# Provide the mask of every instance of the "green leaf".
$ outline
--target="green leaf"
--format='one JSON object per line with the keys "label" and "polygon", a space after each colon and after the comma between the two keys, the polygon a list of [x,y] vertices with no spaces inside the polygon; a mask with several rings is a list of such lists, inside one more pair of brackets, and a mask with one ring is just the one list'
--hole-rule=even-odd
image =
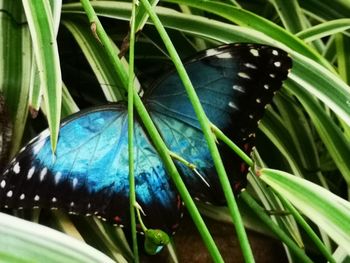
{"label": "green leaf", "polygon": [[342,32],[347,35],[349,36],[350,35],[347,31],[350,27],[350,19],[336,19],[338,20],[334,20],[322,23],[304,30],[295,35],[307,42],[309,42],[322,38],[326,36],[332,35],[336,33]]}
{"label": "green leaf", "polygon": [[[42,97],[42,89],[40,85],[41,84],[38,70],[37,65],[35,60],[33,60],[32,71],[32,77],[31,75],[32,81],[31,85],[30,104],[30,110],[35,117],[37,111],[39,111],[41,105]],[[56,37],[57,35],[60,22],[60,16],[61,12],[62,2],[61,0],[50,0],[50,3],[52,14],[54,26],[54,30]]]}
{"label": "green leaf", "polygon": [[317,224],[321,228],[340,246],[350,253],[350,223],[350,203],[319,186],[308,181],[281,171],[263,168],[265,169],[258,170],[259,178],[292,203],[297,208],[311,220]]}
{"label": "green leaf", "polygon": [[[190,6],[213,13],[241,26],[253,29],[257,32],[261,32],[277,41],[286,45],[295,51],[304,55],[318,62],[328,68],[331,68],[330,64],[325,59],[295,36],[278,25],[264,18],[246,10],[221,3],[213,1],[191,0],[168,0],[166,1],[180,4],[184,4]],[[275,43],[269,42],[273,45]]]}
{"label": "green leaf", "polygon": [[287,30],[293,33],[299,32],[301,30],[306,27],[306,26],[304,22],[304,16],[297,0],[291,0],[287,1],[281,0],[273,0],[271,1],[280,17],[283,23],[283,24]]}
{"label": "green leaf", "polygon": [[[77,42],[84,54],[97,79],[99,82],[106,98],[109,101],[116,101],[120,100],[124,97],[121,92],[123,86],[122,82],[114,70],[114,68],[111,63],[110,60],[106,59],[106,54],[101,44],[93,35],[88,24],[80,19],[74,19],[72,20],[64,19],[63,24],[71,33]],[[116,52],[119,53],[119,49],[118,51],[116,47]]]}
{"label": "green leaf", "polygon": [[297,83],[311,94],[318,98],[337,114],[343,120],[350,126],[350,88],[338,76],[311,60],[297,53],[293,53],[293,68],[288,77]]}
{"label": "green leaf", "polygon": [[[339,74],[344,81],[349,84],[350,82],[350,37],[339,34],[337,34],[335,38],[337,54],[337,58],[338,68]],[[349,29],[350,27],[350,18],[349,20]]]}
{"label": "green leaf", "polygon": [[0,24],[1,30],[0,51],[1,55],[0,64],[0,89],[4,94],[6,98],[6,106],[11,114],[10,118],[13,125],[12,146],[9,154],[13,156],[20,146],[28,113],[28,101],[30,90],[32,58],[32,49],[28,27],[25,22],[24,12],[22,8],[17,8],[21,5],[20,1],[0,1],[1,10],[4,10],[0,14]]}
{"label": "green leaf", "polygon": [[[136,33],[141,30],[142,30],[147,21],[149,17],[148,13],[146,12],[145,8],[142,3],[139,3],[139,7],[136,10],[136,14],[135,23]],[[149,4],[150,3],[152,7],[154,7],[158,4],[159,0],[149,0]]]}
{"label": "green leaf", "polygon": [[44,99],[48,122],[51,135],[51,142],[52,150],[55,151],[59,131],[61,108],[62,84],[59,57],[51,9],[48,1],[42,0],[34,1],[26,0],[22,0],[30,31],[37,66],[39,72],[40,84],[43,90]]}
{"label": "green leaf", "polygon": [[[348,157],[350,154],[350,146],[348,142],[341,132],[340,129],[326,113],[319,103],[319,102],[306,91],[307,86],[308,85],[293,77],[291,78],[299,85],[296,85],[288,80],[286,83],[286,87],[288,87],[290,91],[297,95],[298,98],[308,113],[311,119],[317,130],[317,131],[328,150],[333,159],[336,163],[338,167],[348,184],[350,185],[350,164],[348,161]],[[322,79],[323,75],[318,78]]]}
{"label": "green leaf", "polygon": [[[92,262],[115,262],[95,249],[75,239],[57,231],[41,225],[23,220],[15,217],[0,213],[0,256],[2,260],[6,259],[6,262],[72,262],[76,263],[80,262],[85,263]],[[126,262],[121,256],[121,262]]]}
{"label": "green leaf", "polygon": [[302,0],[304,1],[299,1],[302,8],[307,11],[308,14],[314,16],[318,17],[319,19],[326,20],[331,20],[343,18],[347,18],[349,17],[350,9],[350,2],[346,0],[325,0],[321,1],[317,0]]}

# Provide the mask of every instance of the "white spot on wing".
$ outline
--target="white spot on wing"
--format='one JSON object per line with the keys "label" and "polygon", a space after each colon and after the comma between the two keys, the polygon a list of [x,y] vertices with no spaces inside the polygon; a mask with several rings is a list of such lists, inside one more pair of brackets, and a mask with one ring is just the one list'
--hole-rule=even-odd
{"label": "white spot on wing", "polygon": [[239,77],[247,79],[250,79],[250,77],[247,73],[243,72],[239,72],[238,75]]}
{"label": "white spot on wing", "polygon": [[76,178],[74,178],[72,184],[74,190],[78,182],[78,179]]}
{"label": "white spot on wing", "polygon": [[51,202],[53,203],[57,202],[57,198],[56,197],[52,197]]}
{"label": "white spot on wing", "polygon": [[228,106],[236,110],[238,110],[238,108],[234,102],[230,101],[228,104]]}
{"label": "white spot on wing", "polygon": [[206,56],[212,56],[217,54],[217,51],[214,49],[208,49],[210,50],[206,50],[205,53]]}
{"label": "white spot on wing", "polygon": [[245,93],[245,90],[243,89],[244,88],[238,85],[233,85],[233,89],[242,93]]}
{"label": "white spot on wing", "polygon": [[4,180],[2,180],[0,184],[1,189],[2,188],[5,188],[6,184],[6,181]]}
{"label": "white spot on wing", "polygon": [[266,90],[270,90],[268,89],[270,88],[268,84],[265,84],[264,87]]}
{"label": "white spot on wing", "polygon": [[9,190],[6,195],[6,196],[10,198],[11,197],[13,196],[13,191],[11,190]]}
{"label": "white spot on wing", "polygon": [[257,67],[254,65],[250,63],[245,63],[244,65],[248,68],[256,69]]}
{"label": "white spot on wing", "polygon": [[40,177],[40,181],[43,181],[46,175],[48,170],[47,167],[45,167],[41,170]]}
{"label": "white spot on wing", "polygon": [[17,175],[20,171],[20,166],[18,161],[14,166],[13,169],[13,170]]}
{"label": "white spot on wing", "polygon": [[232,55],[230,53],[226,52],[225,53],[217,54],[216,56],[217,58],[221,58],[225,59],[226,58],[227,59],[232,57]]}
{"label": "white spot on wing", "polygon": [[70,205],[72,207],[75,205],[74,202],[71,202]]}
{"label": "white spot on wing", "polygon": [[42,141],[39,141],[35,144],[34,145],[33,150],[32,148],[33,155],[36,155],[41,149],[44,145],[45,144],[45,140],[40,140]]}
{"label": "white spot on wing", "polygon": [[252,55],[256,57],[260,56],[259,55],[259,51],[256,49],[252,48],[249,50]]}
{"label": "white spot on wing", "polygon": [[34,199],[35,201],[39,201],[40,199],[39,195],[35,195]]}
{"label": "white spot on wing", "polygon": [[280,53],[276,50],[273,50],[272,53],[272,54],[276,56]]}
{"label": "white spot on wing", "polygon": [[35,171],[35,166],[32,166],[30,170],[28,172],[27,176],[27,180],[31,179],[31,178],[33,175]]}
{"label": "white spot on wing", "polygon": [[273,73],[269,74],[269,75],[271,78],[275,78],[275,74],[271,74]]}
{"label": "white spot on wing", "polygon": [[24,200],[25,199],[25,195],[26,194],[22,193],[19,198],[21,199],[19,200]]}
{"label": "white spot on wing", "polygon": [[277,62],[274,62],[275,67],[280,67],[281,66],[281,62],[279,61],[275,61]]}
{"label": "white spot on wing", "polygon": [[57,172],[55,176],[55,184],[57,185],[59,182],[61,178],[62,174],[61,172]]}
{"label": "white spot on wing", "polygon": [[21,148],[19,152],[19,153],[23,152],[26,148],[26,146],[25,146]]}

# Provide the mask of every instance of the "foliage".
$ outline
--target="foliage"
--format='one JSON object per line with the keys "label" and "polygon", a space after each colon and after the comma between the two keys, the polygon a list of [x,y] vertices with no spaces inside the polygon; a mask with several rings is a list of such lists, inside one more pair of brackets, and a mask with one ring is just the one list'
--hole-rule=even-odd
{"label": "foliage", "polygon": [[[184,58],[200,50],[223,43],[240,42],[254,42],[270,44],[288,51],[293,59],[293,68],[283,89],[275,97],[273,106],[269,107],[261,123],[257,146],[253,154],[254,165],[249,176],[249,187],[236,202],[251,210],[261,221],[249,227],[256,229],[267,226],[265,230],[273,233],[286,244],[285,249],[290,261],[309,262],[308,256],[324,257],[331,262],[345,262],[350,246],[350,206],[347,200],[350,183],[350,86],[350,44],[349,21],[350,3],[345,1],[283,0],[262,1],[217,1],[183,0],[149,1],[154,5],[158,4],[153,13],[146,0],[142,0],[136,10],[135,28],[139,31],[136,42],[135,71],[138,78],[134,81],[134,105],[167,167],[174,171],[174,165],[164,144],[154,128],[136,91],[155,80],[160,73],[174,63],[182,79],[186,81],[186,76],[178,57]],[[53,149],[57,138],[60,118],[87,106],[125,99],[125,92],[129,84],[128,59],[133,57],[118,58],[119,48],[128,32],[132,4],[128,1],[68,1],[61,6],[61,1],[2,0],[1,4],[0,23],[2,29],[0,71],[2,75],[0,88],[5,97],[14,129],[10,153],[12,157],[41,121],[28,118],[29,109],[32,114],[42,112],[45,116],[51,131]],[[120,230],[93,219],[69,218],[63,214],[43,214],[31,217],[36,221],[43,223],[86,241],[116,261],[131,260],[133,256]],[[198,206],[203,214],[214,215],[217,220],[233,219],[246,261],[253,262],[233,196],[228,196],[229,210],[202,204]],[[198,212],[194,202],[180,183],[176,183],[189,211],[193,218],[214,260],[218,262],[223,261]],[[191,85],[185,85],[200,117],[204,119],[203,127],[224,185],[226,180],[216,153],[214,140],[210,139],[210,127],[191,93]],[[266,215],[265,210],[285,211],[291,215],[280,217]],[[13,256],[9,250],[0,249],[1,254],[8,253],[9,259]],[[315,243],[305,243],[304,233]],[[175,171],[171,176],[175,182],[180,179]],[[312,246],[317,246],[317,252],[309,253]],[[262,169],[258,167],[271,167],[278,170]],[[224,135],[215,134],[225,142]],[[244,213],[245,223],[249,222]]]}

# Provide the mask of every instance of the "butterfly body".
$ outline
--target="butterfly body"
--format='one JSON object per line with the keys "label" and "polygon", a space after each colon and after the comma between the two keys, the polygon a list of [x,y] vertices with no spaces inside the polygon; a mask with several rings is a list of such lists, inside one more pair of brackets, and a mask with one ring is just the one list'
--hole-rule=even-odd
{"label": "butterfly body", "polygon": [[[32,207],[63,208],[69,212],[90,215],[94,214],[120,225],[129,224],[129,201],[127,111],[125,103],[116,103],[94,108],[79,113],[62,122],[56,152],[52,154],[49,132],[45,131],[32,140],[13,160],[0,178],[0,205],[12,208],[28,208]],[[235,143],[249,153],[254,144],[254,134],[267,104],[271,102],[274,92],[279,89],[291,66],[291,61],[284,51],[267,46],[261,45],[238,44],[225,46],[203,52],[186,63],[186,69],[206,114],[211,122],[226,133]],[[169,149],[194,165],[196,170],[191,169],[179,161],[175,163],[192,196],[203,201],[218,204],[224,204],[224,198],[208,147],[191,104],[177,74],[173,72],[167,75],[146,91],[143,101],[164,141]],[[136,120],[134,124],[134,144],[135,166],[136,198],[146,215],[144,219],[147,226],[161,229],[168,233],[172,233],[178,225],[182,208],[181,201],[161,160],[140,121]],[[226,168],[230,173],[231,185],[237,194],[246,184],[247,167],[223,144],[218,144]]]}

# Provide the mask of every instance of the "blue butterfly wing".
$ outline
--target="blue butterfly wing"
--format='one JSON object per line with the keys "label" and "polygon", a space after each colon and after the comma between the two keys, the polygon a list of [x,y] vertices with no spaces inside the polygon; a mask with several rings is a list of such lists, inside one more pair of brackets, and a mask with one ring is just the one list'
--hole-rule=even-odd
{"label": "blue butterfly wing", "polygon": [[[47,129],[26,146],[11,163],[0,179],[0,203],[11,208],[30,208],[34,206],[52,208],[62,208],[72,213],[92,215],[96,215],[120,225],[129,224],[129,200],[127,112],[122,104],[99,107],[79,114],[64,122],[60,130],[56,153],[52,155],[49,133]],[[181,202],[171,182],[159,157],[138,122],[135,122],[135,141],[134,145],[135,159],[135,170],[136,198],[146,215],[144,219],[147,226],[161,229],[169,233],[173,232],[179,221],[181,214]]]}
{"label": "blue butterfly wing", "polygon": [[[194,86],[201,103],[210,121],[227,134],[236,144],[249,153],[254,145],[254,140],[258,122],[262,118],[266,105],[270,103],[274,94],[281,86],[291,67],[291,60],[285,52],[277,48],[264,45],[252,44],[233,44],[205,51],[185,63],[186,70]],[[170,149],[190,162],[197,166],[198,173],[191,170],[178,162],[177,163],[185,181],[192,194],[202,200],[215,203],[223,203],[223,196],[210,154],[208,149],[198,121],[181,81],[174,71],[151,87],[146,93],[146,104],[156,125]],[[219,148],[229,175],[232,187],[237,194],[246,185],[247,166],[224,145],[219,143]]]}

